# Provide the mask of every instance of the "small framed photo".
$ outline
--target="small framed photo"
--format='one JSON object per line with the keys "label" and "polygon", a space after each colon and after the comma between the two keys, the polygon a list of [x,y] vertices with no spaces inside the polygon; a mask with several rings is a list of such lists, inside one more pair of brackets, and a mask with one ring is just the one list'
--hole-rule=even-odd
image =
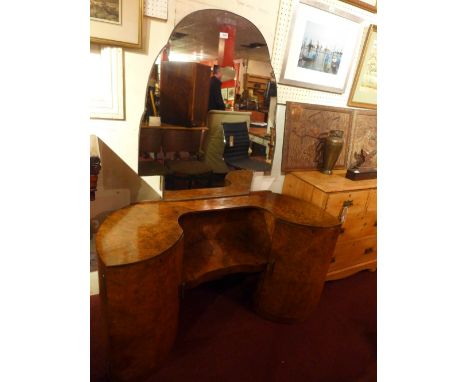
{"label": "small framed photo", "polygon": [[351,90],[348,102],[348,106],[375,109],[377,108],[377,25],[371,25],[368,31],[358,66]]}
{"label": "small framed photo", "polygon": [[142,27],[143,5],[143,0],[90,0],[90,36],[91,42],[106,45],[111,45],[130,48],[141,48],[142,44]]}
{"label": "small framed photo", "polygon": [[362,19],[314,0],[300,0],[295,9],[290,28],[287,48],[279,82],[283,84],[342,94],[345,90],[354,56],[362,35]]}

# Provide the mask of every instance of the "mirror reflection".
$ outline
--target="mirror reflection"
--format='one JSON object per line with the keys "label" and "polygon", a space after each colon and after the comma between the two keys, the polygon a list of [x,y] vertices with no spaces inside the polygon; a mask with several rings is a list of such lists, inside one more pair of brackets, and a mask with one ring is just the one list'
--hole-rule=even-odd
{"label": "mirror reflection", "polygon": [[255,25],[248,20],[230,12],[218,10],[201,10],[188,15],[174,29],[167,44],[156,58],[150,74],[146,94],[145,109],[140,126],[139,159],[139,175],[163,175],[164,190],[173,190],[216,187],[224,187],[226,174],[233,170],[245,169],[270,173],[275,147],[276,84],[265,39]]}

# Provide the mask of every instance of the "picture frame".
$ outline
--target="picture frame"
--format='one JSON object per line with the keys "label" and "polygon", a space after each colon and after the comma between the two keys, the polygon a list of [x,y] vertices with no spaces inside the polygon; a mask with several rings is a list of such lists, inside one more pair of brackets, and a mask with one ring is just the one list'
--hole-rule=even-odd
{"label": "picture frame", "polygon": [[124,72],[123,49],[119,47],[92,45],[90,58],[91,60],[90,81],[91,85],[90,106],[90,119],[100,119],[125,120],[124,83]]}
{"label": "picture frame", "polygon": [[[142,36],[143,0],[90,0],[90,41],[93,43],[139,49],[142,47]],[[105,9],[110,10],[106,12]]]}
{"label": "picture frame", "polygon": [[377,25],[370,25],[366,37],[364,45],[360,59],[353,82],[348,101],[348,106],[372,109],[377,109]]}
{"label": "picture frame", "polygon": [[356,52],[362,36],[362,25],[363,19],[315,0],[300,0],[296,2],[289,32],[287,48],[284,57],[279,83],[282,84],[341,94],[344,93]]}
{"label": "picture frame", "polygon": [[342,1],[373,13],[377,13],[377,0],[340,0]]}

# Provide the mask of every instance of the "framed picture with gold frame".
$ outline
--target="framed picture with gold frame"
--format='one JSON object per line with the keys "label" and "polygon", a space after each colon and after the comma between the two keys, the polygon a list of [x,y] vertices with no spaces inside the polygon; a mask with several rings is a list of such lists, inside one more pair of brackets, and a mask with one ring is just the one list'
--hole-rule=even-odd
{"label": "framed picture with gold frame", "polygon": [[377,25],[370,25],[367,34],[363,49],[353,83],[348,101],[348,106],[375,109],[377,108]]}
{"label": "framed picture with gold frame", "polygon": [[364,9],[373,13],[377,13],[377,0],[340,0],[342,1],[360,8]]}
{"label": "framed picture with gold frame", "polygon": [[142,45],[142,29],[143,7],[143,0],[90,0],[90,39],[92,43],[96,43],[104,45],[111,45],[123,47],[140,49]]}

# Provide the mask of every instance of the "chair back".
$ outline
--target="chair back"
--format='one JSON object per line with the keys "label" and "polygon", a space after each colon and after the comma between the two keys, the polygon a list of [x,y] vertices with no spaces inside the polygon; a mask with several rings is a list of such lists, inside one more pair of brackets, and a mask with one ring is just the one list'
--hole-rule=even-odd
{"label": "chair back", "polygon": [[222,123],[223,127],[225,139],[224,156],[225,161],[237,160],[247,158],[249,157],[248,152],[250,143],[248,131],[247,124],[246,122],[237,122],[233,123]]}

